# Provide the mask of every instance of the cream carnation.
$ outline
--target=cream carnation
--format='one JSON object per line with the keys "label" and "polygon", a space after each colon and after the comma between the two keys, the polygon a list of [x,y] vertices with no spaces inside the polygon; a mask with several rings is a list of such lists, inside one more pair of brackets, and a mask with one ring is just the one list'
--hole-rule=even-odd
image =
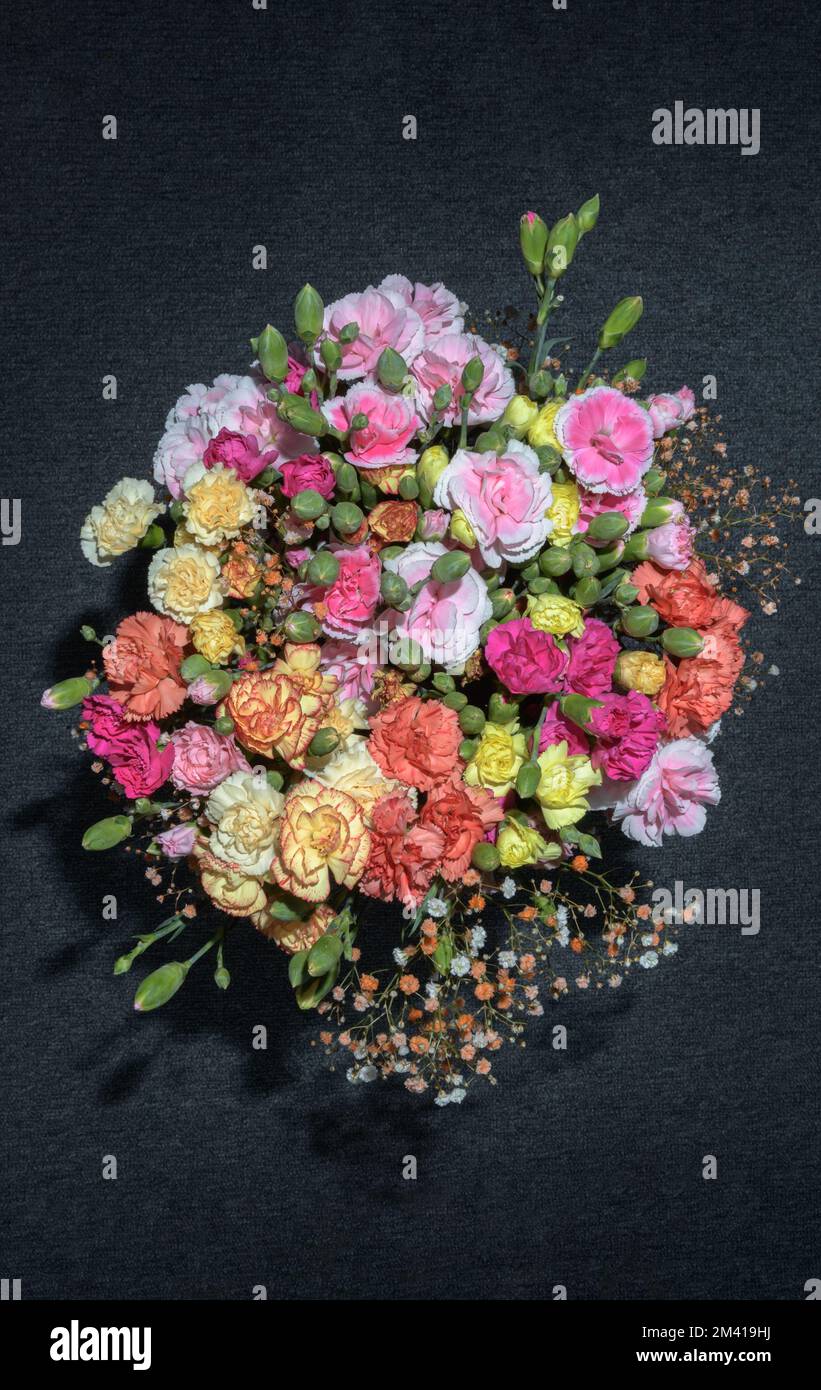
{"label": "cream carnation", "polygon": [[240,771],[230,775],[209,796],[206,806],[206,816],[214,827],[209,843],[209,850],[215,856],[250,876],[261,876],[267,872],[273,858],[277,823],[284,801],[282,794],[272,788],[263,772],[248,773]]}
{"label": "cream carnation", "polygon": [[195,463],[187,471],[183,480],[185,523],[187,529],[195,539],[205,545],[214,545],[237,536],[242,528],[253,520],[256,510],[252,494],[234,470],[217,463],[210,471],[201,463]]}
{"label": "cream carnation", "polygon": [[92,508],[82,527],[80,535],[82,549],[85,556],[93,565],[100,567],[109,565],[114,558],[136,547],[156,517],[165,511],[165,505],[154,501],[154,490],[149,482],[124,477],[108,493],[102,503]]}
{"label": "cream carnation", "polygon": [[222,605],[223,597],[219,587],[220,568],[217,557],[195,544],[186,544],[173,549],[169,548],[158,551],[150,563],[148,574],[148,590],[151,601],[157,611],[183,623],[189,623],[196,615]]}

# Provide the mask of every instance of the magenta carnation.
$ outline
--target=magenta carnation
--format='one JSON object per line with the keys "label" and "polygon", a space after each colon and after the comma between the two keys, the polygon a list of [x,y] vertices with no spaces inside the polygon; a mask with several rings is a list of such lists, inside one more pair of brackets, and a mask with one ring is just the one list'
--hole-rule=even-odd
{"label": "magenta carnation", "polygon": [[647,411],[615,388],[601,386],[592,388],[570,399],[557,413],[554,428],[568,466],[580,484],[593,493],[610,493],[620,496],[633,492],[651,464],[654,446],[652,422]]}
{"label": "magenta carnation", "polygon": [[282,477],[281,489],[284,496],[292,498],[305,489],[312,489],[328,500],[334,495],[335,479],[332,467],[322,454],[316,455],[303,455],[295,459],[279,464]]}
{"label": "magenta carnation", "polygon": [[606,694],[601,696],[602,704],[591,711],[589,725],[597,741],[591,756],[593,766],[602,770],[608,778],[617,781],[634,781],[642,774],[650,762],[666,725],[664,717],[645,695],[635,691],[624,694]]}
{"label": "magenta carnation", "polygon": [[565,686],[568,691],[581,694],[591,698],[597,698],[611,690],[613,673],[616,659],[620,651],[620,646],[607,624],[598,619],[587,619],[582,637],[568,639],[569,651],[569,660],[566,673]]}
{"label": "magenta carnation", "polygon": [[528,618],[520,618],[498,626],[491,631],[487,639],[485,650],[486,660],[505,687],[513,694],[555,693],[563,688],[567,657],[557,644],[553,636],[536,629]]}
{"label": "magenta carnation", "polygon": [[261,452],[257,438],[226,429],[221,429],[205,448],[202,461],[208,470],[220,463],[234,471],[244,482],[249,483],[261,473],[269,463],[278,457],[276,450]]}
{"label": "magenta carnation", "polygon": [[557,745],[564,741],[567,745],[568,755],[589,755],[590,747],[589,742],[583,731],[579,726],[562,714],[558,704],[551,704],[546,710],[541,730],[538,753],[544,752],[545,748]]}

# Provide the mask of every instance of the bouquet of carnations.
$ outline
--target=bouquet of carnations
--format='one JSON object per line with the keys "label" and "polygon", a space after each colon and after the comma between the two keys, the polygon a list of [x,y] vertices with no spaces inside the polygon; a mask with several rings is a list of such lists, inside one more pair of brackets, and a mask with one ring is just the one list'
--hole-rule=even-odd
{"label": "bouquet of carnations", "polygon": [[[134,1006],[145,1013],[169,1001],[200,957],[214,950],[216,985],[229,986],[225,957],[230,926],[251,926],[283,950],[298,1006],[323,1014],[322,1044],[355,1081],[399,1073],[413,1092],[432,1086],[439,1103],[461,1100],[471,1079],[492,1074],[491,1055],[541,1009],[540,990],[617,986],[635,963],[647,967],[676,949],[671,924],[640,901],[635,880],[617,888],[598,867],[597,817],[647,847],[700,831],[720,792],[710,743],[744,663],[738,634],[747,617],[694,552],[695,529],[681,500],[665,493],[665,464],[682,434],[700,428],[692,391],[643,395],[644,359],[597,372],[642,316],[641,298],[625,297],[604,320],[590,364],[569,384],[546,329],[563,302],[563,278],[598,217],[597,197],[550,228],[533,212],[521,218],[520,245],[536,296],[535,315],[521,345],[485,341],[450,290],[394,275],[326,306],[309,284],[296,297],[294,342],[269,324],[254,339],[248,372],[189,386],[170,411],[154,459],[154,482],[123,477],[85,520],[80,541],[90,563],[104,567],[129,550],[149,551],[146,606],[99,639],[100,663],[45,692],[46,707],[80,706],[79,733],[120,810],[86,830],[83,848],[96,852],[127,841],[172,914],[115,964],[121,974],[155,942],[189,933],[206,900],[219,910],[216,931],[141,979]],[[386,965],[365,970],[362,956],[395,920]],[[378,931],[357,929],[369,898],[386,904]],[[496,926],[482,920],[490,900]]]}

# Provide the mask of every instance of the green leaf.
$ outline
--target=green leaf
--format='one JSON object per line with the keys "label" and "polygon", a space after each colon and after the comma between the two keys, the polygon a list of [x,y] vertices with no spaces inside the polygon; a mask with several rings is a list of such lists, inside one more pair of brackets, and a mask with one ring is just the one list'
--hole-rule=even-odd
{"label": "green leaf", "polygon": [[111,848],[129,836],[132,830],[132,818],[124,815],[117,815],[112,817],[105,818],[95,823],[86,830],[82,839],[82,847],[89,851],[101,851]]}

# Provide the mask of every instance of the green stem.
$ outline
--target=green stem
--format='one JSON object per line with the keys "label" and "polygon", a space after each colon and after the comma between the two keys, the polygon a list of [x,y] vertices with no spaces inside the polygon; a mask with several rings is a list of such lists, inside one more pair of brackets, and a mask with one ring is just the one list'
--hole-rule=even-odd
{"label": "green stem", "polygon": [[587,380],[601,355],[601,350],[598,346],[591,360],[580,379],[576,388],[577,391],[582,390]]}
{"label": "green stem", "polygon": [[196,953],[185,962],[187,968],[189,969],[218,942],[221,942],[224,935],[224,928],[220,927],[211,939],[205,943]]}
{"label": "green stem", "polygon": [[531,358],[529,371],[531,375],[540,368],[542,352],[547,330],[549,315],[553,305],[553,293],[556,282],[554,278],[549,278],[545,292],[541,302],[538,318],[542,320],[539,326],[539,330]]}
{"label": "green stem", "polygon": [[468,416],[468,398],[465,396],[462,408],[459,448],[465,448],[467,444]]}

